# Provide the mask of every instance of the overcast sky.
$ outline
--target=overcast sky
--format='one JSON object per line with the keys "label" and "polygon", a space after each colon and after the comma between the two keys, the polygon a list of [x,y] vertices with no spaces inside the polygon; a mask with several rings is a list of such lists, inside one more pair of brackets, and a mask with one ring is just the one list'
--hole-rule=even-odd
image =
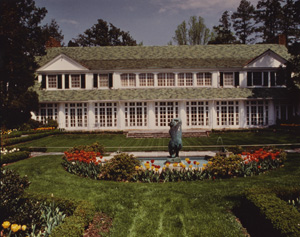
{"label": "overcast sky", "polygon": [[[63,33],[65,44],[97,23],[97,19],[102,19],[110,23],[124,31],[128,31],[130,34],[138,43],[143,42],[144,45],[167,45],[174,35],[176,27],[184,20],[188,21],[189,17],[194,15],[203,17],[208,28],[212,28],[215,24],[216,26],[222,14],[225,10],[235,12],[240,3],[240,0],[35,0],[37,7],[44,7],[49,11],[42,23],[50,23],[51,19],[55,19]],[[256,7],[258,0],[251,0],[252,4]]]}

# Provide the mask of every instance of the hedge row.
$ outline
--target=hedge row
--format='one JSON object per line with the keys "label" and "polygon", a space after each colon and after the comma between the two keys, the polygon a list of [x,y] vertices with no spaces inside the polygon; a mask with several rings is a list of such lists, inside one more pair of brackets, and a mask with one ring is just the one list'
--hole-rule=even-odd
{"label": "hedge row", "polygon": [[1,155],[0,163],[0,167],[3,164],[11,163],[28,158],[29,158],[30,154],[30,152],[26,151],[20,151],[18,152],[10,153],[5,155]]}
{"label": "hedge row", "polygon": [[42,202],[50,203],[50,202],[54,201],[56,206],[67,215],[62,224],[54,228],[54,229],[50,235],[52,237],[60,237],[69,236],[76,237],[83,236],[84,231],[89,224],[93,220],[96,210],[94,205],[85,201],[77,201],[56,197],[52,197],[48,195],[33,193],[27,194],[26,193],[25,198],[33,199]]}
{"label": "hedge row", "polygon": [[28,135],[28,136],[17,137],[9,139],[3,141],[3,145],[6,146],[8,146],[16,144],[33,140],[42,138],[48,136],[53,135],[61,132],[57,131],[59,130],[55,130],[53,131],[40,133]]}
{"label": "hedge row", "polygon": [[[289,197],[293,197],[297,192],[298,198],[300,195],[300,189],[293,188],[292,190],[287,189],[283,190],[278,189],[274,190],[257,188],[248,190],[245,195],[244,212],[248,219],[248,220],[255,220],[256,224],[256,228],[261,232],[268,232],[265,234],[271,234],[271,236],[300,236],[300,214],[295,207],[294,207],[281,198],[289,199]],[[257,223],[261,224],[261,228],[257,228]]]}

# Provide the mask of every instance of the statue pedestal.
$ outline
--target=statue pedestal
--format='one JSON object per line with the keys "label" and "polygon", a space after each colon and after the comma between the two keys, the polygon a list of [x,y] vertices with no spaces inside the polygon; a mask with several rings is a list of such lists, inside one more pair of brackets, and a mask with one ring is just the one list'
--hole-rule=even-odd
{"label": "statue pedestal", "polygon": [[181,161],[180,157],[177,157],[173,158],[167,158],[165,163],[167,163],[167,162],[172,164],[173,163],[180,163]]}

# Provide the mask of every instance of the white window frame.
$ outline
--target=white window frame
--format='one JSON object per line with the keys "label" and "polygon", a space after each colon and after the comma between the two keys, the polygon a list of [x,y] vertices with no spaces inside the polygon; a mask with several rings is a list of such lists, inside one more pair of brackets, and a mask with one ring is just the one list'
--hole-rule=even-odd
{"label": "white window frame", "polygon": [[132,73],[124,73],[122,74],[121,75],[121,86],[124,87],[136,87],[136,74]]}
{"label": "white window frame", "polygon": [[139,77],[139,86],[142,87],[154,87],[154,74],[152,73],[140,73],[138,77]]}
{"label": "white window frame", "polygon": [[269,115],[268,113],[269,109],[268,105],[268,101],[260,100],[252,100],[246,102],[246,114],[247,126],[252,127],[259,127],[266,126],[268,125]]}
{"label": "white window frame", "polygon": [[57,75],[47,75],[47,77],[48,81],[47,79],[48,87],[46,88],[51,89],[57,89],[58,85],[58,80]]}
{"label": "white window frame", "polygon": [[186,106],[187,126],[189,127],[208,127],[209,125],[209,105],[207,101],[188,101],[190,102],[186,102]]}
{"label": "white window frame", "polygon": [[168,87],[175,86],[175,73],[158,73],[157,76],[158,87]]}
{"label": "white window frame", "polygon": [[117,103],[115,102],[102,102],[98,103],[95,103],[94,111],[95,117],[95,127],[98,128],[113,128],[117,127]]}
{"label": "white window frame", "polygon": [[[232,72],[224,72],[223,75],[223,87],[234,87],[234,73]],[[230,75],[230,79],[229,77]]]}
{"label": "white window frame", "polygon": [[108,88],[109,86],[109,74],[101,74],[97,75],[99,76],[99,88]]}
{"label": "white window frame", "polygon": [[239,121],[240,117],[239,110],[239,102],[237,101],[218,101],[216,102],[217,122],[217,126],[222,127],[238,127],[240,123]]}
{"label": "white window frame", "polygon": [[188,87],[193,86],[193,73],[178,73],[177,85],[180,86],[186,86]]}
{"label": "white window frame", "polygon": [[[81,78],[80,74],[72,74],[70,75],[71,79],[70,88],[75,89],[80,89],[81,87]],[[78,87],[77,85],[78,83]]]}
{"label": "white window frame", "polygon": [[212,85],[212,73],[208,72],[200,72],[196,74],[196,76],[197,86],[206,87],[211,87]]}

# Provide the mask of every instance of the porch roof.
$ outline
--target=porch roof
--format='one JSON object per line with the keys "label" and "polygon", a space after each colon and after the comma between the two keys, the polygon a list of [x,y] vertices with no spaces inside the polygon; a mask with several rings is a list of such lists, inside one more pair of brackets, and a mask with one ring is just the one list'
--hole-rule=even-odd
{"label": "porch roof", "polygon": [[39,96],[39,102],[68,102],[99,101],[157,101],[196,100],[214,100],[237,99],[284,99],[288,98],[289,89],[283,88],[150,88],[145,89],[110,89],[98,90],[100,89],[89,90],[85,89],[81,90],[42,90],[38,89],[36,90]]}

